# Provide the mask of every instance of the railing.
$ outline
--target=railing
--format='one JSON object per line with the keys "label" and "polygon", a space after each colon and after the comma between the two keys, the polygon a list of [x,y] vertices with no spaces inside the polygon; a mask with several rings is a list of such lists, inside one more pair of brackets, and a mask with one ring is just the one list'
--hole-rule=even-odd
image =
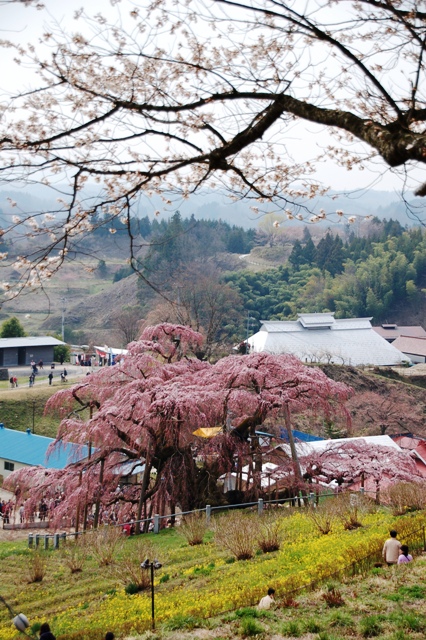
{"label": "railing", "polygon": [[[162,520],[168,520],[174,517],[180,517],[188,515],[205,513],[207,524],[209,525],[213,512],[227,511],[230,509],[255,509],[259,517],[268,506],[275,507],[295,506],[302,507],[310,506],[315,507],[319,499],[338,497],[341,493],[323,493],[319,494],[311,492],[308,496],[300,494],[295,497],[285,499],[265,500],[261,498],[254,502],[226,505],[215,506],[207,505],[203,508],[172,514],[163,515],[155,514],[149,518],[114,524],[103,525],[123,528],[129,525],[136,526],[138,523],[141,531],[146,527],[151,526],[150,533],[158,534],[162,529],[161,524]],[[28,544],[29,548],[37,548],[43,543],[44,549],[49,549],[49,540],[53,540],[53,549],[59,549],[60,543],[60,539],[64,541],[70,537],[79,538],[77,537],[95,531],[93,529],[76,532],[47,534],[38,534],[30,533],[28,536]],[[360,489],[359,495],[365,495],[364,489]],[[354,491],[350,495],[357,495]]]}

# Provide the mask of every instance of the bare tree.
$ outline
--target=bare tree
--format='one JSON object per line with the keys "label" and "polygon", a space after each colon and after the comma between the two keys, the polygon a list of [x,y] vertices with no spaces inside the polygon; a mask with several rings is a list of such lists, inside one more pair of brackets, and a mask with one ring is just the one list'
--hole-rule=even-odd
{"label": "bare tree", "polygon": [[120,334],[123,339],[124,345],[126,345],[134,341],[139,338],[141,331],[141,310],[137,307],[125,307],[113,317],[113,324]]}
{"label": "bare tree", "polygon": [[[205,340],[203,346],[197,353],[198,357],[209,358],[213,355],[220,354],[221,346],[228,343],[230,339],[236,340],[242,323],[243,313],[242,303],[238,294],[232,287],[221,281],[219,271],[207,262],[197,261],[180,272],[174,283],[172,294],[173,301],[162,300],[147,316],[147,322],[151,324],[163,322],[168,322],[186,325],[203,334]],[[228,351],[227,346],[224,351]]]}
{"label": "bare tree", "polygon": [[[315,161],[333,158],[349,170],[372,159],[382,166],[407,170],[424,165],[426,157],[425,56],[426,14],[414,0],[308,1],[304,3],[269,0],[214,0],[210,3],[177,1],[173,6],[161,0],[142,8],[122,5],[122,21],[110,26],[102,16],[86,17],[78,11],[79,31],[66,33],[52,26],[44,35],[45,50],[16,46],[19,62],[34,66],[39,83],[3,103],[0,129],[1,177],[5,184],[38,182],[60,191],[59,204],[50,212],[18,213],[2,231],[4,241],[19,234],[33,239],[30,253],[11,262],[23,274],[18,284],[3,284],[9,293],[39,284],[57,270],[75,248],[77,239],[91,231],[98,211],[107,212],[102,221],[115,232],[113,221],[118,217],[129,230],[131,265],[138,270],[138,242],[130,227],[130,211],[138,196],[159,194],[166,206],[203,188],[222,186],[238,198],[251,198],[260,209],[273,205],[287,217],[316,222],[331,214],[322,210],[312,215],[307,202],[325,188],[314,180]],[[297,122],[324,127],[331,137],[317,157],[296,161],[291,155],[292,130]],[[418,195],[426,195],[426,184],[418,184]],[[99,183],[99,188],[90,191],[87,186]]]}

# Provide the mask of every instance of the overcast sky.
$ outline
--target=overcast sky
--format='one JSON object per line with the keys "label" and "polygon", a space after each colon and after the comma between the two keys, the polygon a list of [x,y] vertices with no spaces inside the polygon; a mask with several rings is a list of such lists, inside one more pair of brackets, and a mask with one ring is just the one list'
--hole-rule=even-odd
{"label": "overcast sky", "polygon": [[[44,0],[45,9],[39,11],[34,7],[27,7],[17,2],[0,5],[0,37],[13,40],[25,44],[29,42],[36,43],[50,21],[55,20],[65,29],[74,27],[73,15],[82,5],[81,0]],[[333,189],[340,191],[358,189],[368,189],[385,190],[398,192],[403,187],[403,181],[406,177],[403,172],[390,171],[381,161],[371,164],[362,171],[355,169],[349,172],[329,162],[319,165],[317,175],[319,180]],[[329,136],[315,124],[305,123],[294,127],[291,133],[293,155],[296,161],[305,160],[318,155],[321,148],[329,143]],[[2,72],[0,76],[0,94],[9,94],[19,87],[32,85],[37,82],[31,71],[23,68],[17,69],[12,60],[13,56],[9,49],[1,52],[2,60]],[[100,12],[112,19],[119,16],[120,10],[123,15],[128,15],[129,7],[139,3],[126,0],[113,6],[105,0],[87,0],[85,4],[86,13],[93,14]],[[415,188],[420,180],[425,182],[424,171],[411,169],[409,173],[408,188]],[[84,28],[80,21],[78,29]]]}

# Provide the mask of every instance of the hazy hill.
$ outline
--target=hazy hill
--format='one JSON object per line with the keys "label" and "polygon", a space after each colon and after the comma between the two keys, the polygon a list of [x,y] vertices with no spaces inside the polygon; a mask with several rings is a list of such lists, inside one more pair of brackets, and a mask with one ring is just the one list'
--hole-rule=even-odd
{"label": "hazy hill", "polygon": [[[381,218],[395,218],[404,226],[426,221],[426,205],[423,198],[417,198],[412,194],[406,194],[406,199],[402,200],[399,194],[394,192],[369,190],[370,191],[356,191],[343,194],[331,191],[329,195],[300,203],[318,212],[321,207],[331,214],[338,208],[351,215],[372,215]],[[239,225],[245,228],[257,228],[259,217],[250,208],[252,201],[232,201],[224,194],[213,191],[205,191],[192,195],[187,201],[176,200],[170,207],[165,207],[161,199],[155,196],[149,199],[142,197],[134,204],[133,211],[134,215],[154,217],[154,212],[159,209],[161,218],[169,219],[177,209],[184,217],[194,215],[196,219],[220,219],[232,225]],[[24,211],[34,212],[54,210],[58,207],[57,198],[63,195],[59,185],[56,192],[41,185],[32,185],[21,189],[0,189],[0,215],[3,214],[3,224],[7,223],[9,216]],[[89,204],[91,198],[96,198],[100,190],[95,187],[87,187],[85,195]],[[8,198],[18,203],[18,208],[14,208],[9,204]],[[301,222],[293,221],[291,225],[300,226]]]}

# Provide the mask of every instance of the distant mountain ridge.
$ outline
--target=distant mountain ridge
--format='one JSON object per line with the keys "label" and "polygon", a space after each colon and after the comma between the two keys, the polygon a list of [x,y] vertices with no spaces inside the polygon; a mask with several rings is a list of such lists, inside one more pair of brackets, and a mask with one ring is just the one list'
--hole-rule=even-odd
{"label": "distant mountain ridge", "polygon": [[[307,207],[316,213],[322,208],[329,214],[341,209],[345,214],[363,216],[372,215],[382,219],[396,219],[404,226],[426,224],[426,203],[423,198],[418,198],[411,194],[405,194],[405,201],[396,192],[368,190],[348,192],[344,194],[331,191],[329,195],[316,198],[311,201],[298,203],[296,207],[289,205],[288,209],[297,211],[298,207]],[[187,200],[176,202],[166,208],[158,195],[148,201],[141,198],[134,206],[133,211],[140,217],[147,215],[152,219],[156,210],[160,211],[160,216],[169,219],[177,209],[184,218],[194,215],[195,219],[223,220],[232,225],[240,226],[246,229],[256,228],[262,216],[251,211],[252,201],[231,201],[224,192],[206,191],[192,196]],[[21,190],[0,188],[0,211],[1,223],[7,227],[9,215],[25,212],[52,211],[58,207],[57,199],[67,190],[59,187],[53,195],[51,190],[41,185],[32,185]],[[99,190],[88,186],[85,195],[89,203],[91,199],[98,196]],[[17,202],[17,207],[12,207],[8,199]],[[302,224],[297,220],[288,222],[288,224]],[[278,211],[275,206],[269,210]]]}

